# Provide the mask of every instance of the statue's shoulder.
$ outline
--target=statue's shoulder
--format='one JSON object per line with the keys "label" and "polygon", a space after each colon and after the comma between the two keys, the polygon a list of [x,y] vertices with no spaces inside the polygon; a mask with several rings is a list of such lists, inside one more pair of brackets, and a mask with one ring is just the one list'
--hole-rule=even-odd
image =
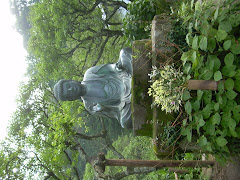
{"label": "statue's shoulder", "polygon": [[84,79],[82,80],[92,80],[98,77],[104,76],[112,74],[115,70],[115,64],[102,64],[104,65],[100,65],[94,66],[90,68],[86,71],[84,75]]}

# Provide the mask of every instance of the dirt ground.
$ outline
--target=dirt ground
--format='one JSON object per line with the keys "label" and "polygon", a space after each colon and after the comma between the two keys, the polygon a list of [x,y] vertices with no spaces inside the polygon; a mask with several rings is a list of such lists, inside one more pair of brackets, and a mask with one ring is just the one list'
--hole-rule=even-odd
{"label": "dirt ground", "polygon": [[218,164],[217,164],[213,167],[212,180],[240,180],[240,157],[236,158],[232,158],[230,162],[225,166],[223,167]]}

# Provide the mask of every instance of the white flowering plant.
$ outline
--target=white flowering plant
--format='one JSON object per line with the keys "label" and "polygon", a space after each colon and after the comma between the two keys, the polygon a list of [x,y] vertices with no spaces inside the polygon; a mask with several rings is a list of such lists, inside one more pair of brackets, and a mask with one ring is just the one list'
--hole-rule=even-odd
{"label": "white flowering plant", "polygon": [[186,78],[182,72],[174,67],[174,64],[170,65],[166,65],[159,68],[155,66],[152,67],[152,70],[150,75],[149,73],[150,78],[150,82],[152,83],[148,91],[149,96],[153,96],[154,100],[152,105],[161,106],[162,110],[167,112],[168,113],[174,112],[178,112],[182,103],[183,90],[184,90],[186,82]]}

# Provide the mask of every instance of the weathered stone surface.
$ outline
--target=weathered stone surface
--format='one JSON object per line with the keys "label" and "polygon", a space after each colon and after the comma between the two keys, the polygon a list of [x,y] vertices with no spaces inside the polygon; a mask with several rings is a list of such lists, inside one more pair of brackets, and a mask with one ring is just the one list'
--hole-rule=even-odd
{"label": "weathered stone surface", "polygon": [[133,45],[133,68],[132,91],[132,111],[133,127],[133,131],[134,135],[147,135],[151,136],[152,134],[152,125],[149,123],[145,123],[148,121],[150,122],[152,113],[151,106],[152,101],[151,97],[148,96],[147,92],[150,85],[149,80],[149,76],[147,75],[151,72],[152,62],[152,61],[148,54],[151,50],[151,41],[149,40],[138,40],[140,41],[135,41]]}
{"label": "weathered stone surface", "polygon": [[161,108],[151,108],[152,101],[152,97],[149,97],[148,93],[148,89],[150,86],[148,73],[149,75],[153,65],[162,64],[171,58],[174,49],[170,43],[167,39],[167,35],[171,28],[171,21],[168,19],[163,19],[159,16],[155,16],[155,17],[152,23],[152,40],[145,40],[135,41],[133,45],[133,69],[132,92],[132,111],[133,127],[133,131],[135,135],[146,135],[150,136],[154,138],[158,137],[159,133],[163,132],[164,125],[169,121],[173,120],[173,116],[161,111]]}
{"label": "weathered stone surface", "polygon": [[167,17],[165,17],[157,15],[158,16],[155,16],[152,22],[152,29],[151,33],[152,45],[152,51],[155,56],[153,59],[153,65],[155,65],[158,63],[162,64],[162,63],[166,62],[164,61],[172,60],[172,56],[174,48],[172,42],[171,44],[167,37],[168,34],[171,29],[171,20]]}

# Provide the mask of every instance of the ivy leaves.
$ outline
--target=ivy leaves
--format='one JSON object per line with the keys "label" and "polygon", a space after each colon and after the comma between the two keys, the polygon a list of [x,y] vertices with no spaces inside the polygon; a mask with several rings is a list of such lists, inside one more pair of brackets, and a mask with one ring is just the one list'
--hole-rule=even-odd
{"label": "ivy leaves", "polygon": [[[210,80],[214,80],[218,82],[218,91],[214,92],[205,90],[198,90],[195,96],[192,95],[185,99],[184,109],[189,118],[184,121],[184,127],[181,134],[186,137],[189,142],[192,140],[192,132],[196,131],[198,135],[198,142],[201,148],[208,151],[229,152],[227,146],[231,143],[227,142],[229,138],[240,138],[238,123],[240,122],[240,105],[238,105],[238,92],[240,92],[240,69],[238,69],[239,64],[240,44],[240,38],[236,31],[240,30],[236,28],[240,25],[240,17],[239,13],[234,13],[231,8],[227,9],[220,6],[216,8],[214,5],[210,6],[206,6],[198,4],[186,15],[183,15],[186,26],[189,30],[189,32],[186,36],[186,41],[189,46],[189,50],[183,53],[182,58],[184,73],[195,79]],[[200,11],[200,9],[204,9],[204,11]]]}

